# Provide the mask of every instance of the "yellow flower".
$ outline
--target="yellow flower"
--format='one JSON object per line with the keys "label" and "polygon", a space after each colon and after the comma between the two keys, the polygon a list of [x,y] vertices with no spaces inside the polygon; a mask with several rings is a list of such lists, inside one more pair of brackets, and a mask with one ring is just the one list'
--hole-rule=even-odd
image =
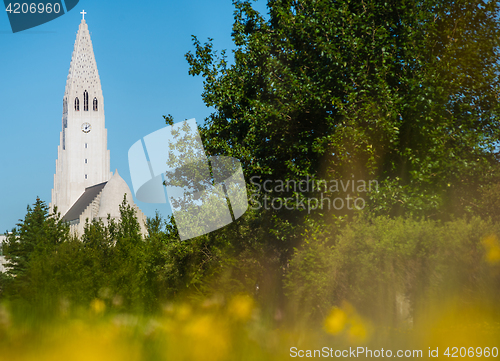
{"label": "yellow flower", "polygon": [[234,297],[229,304],[228,309],[228,314],[232,316],[237,320],[246,321],[251,317],[254,306],[254,302],[252,298],[248,296],[244,295],[240,295]]}
{"label": "yellow flower", "polygon": [[191,316],[192,312],[191,307],[187,304],[181,304],[177,309],[175,314],[178,320],[186,320]]}
{"label": "yellow flower", "polygon": [[351,322],[351,326],[348,332],[350,339],[355,342],[365,340],[367,335],[367,330],[365,326],[362,321],[358,318],[356,316]]}
{"label": "yellow flower", "polygon": [[343,331],[346,325],[347,321],[347,314],[341,309],[334,307],[326,319],[324,323],[324,327],[327,332],[335,335]]}
{"label": "yellow flower", "polygon": [[351,342],[357,342],[365,340],[368,334],[367,323],[359,316],[354,308],[351,304],[344,302],[341,308],[334,307],[326,319],[325,318],[324,327],[325,331],[331,334],[336,335],[344,331]]}
{"label": "yellow flower", "polygon": [[225,324],[219,321],[213,315],[200,315],[187,324],[184,329],[184,334],[185,338],[183,341],[189,345],[185,350],[188,356],[188,359],[197,360],[215,361],[223,359],[227,356],[229,350],[230,336]]}
{"label": "yellow flower", "polygon": [[98,315],[103,313],[106,307],[104,301],[99,299],[94,299],[91,303],[90,305],[91,309],[94,313]]}
{"label": "yellow flower", "polygon": [[482,244],[486,251],[486,259],[488,263],[494,264],[500,262],[500,243],[498,237],[495,235],[490,235],[482,240]]}

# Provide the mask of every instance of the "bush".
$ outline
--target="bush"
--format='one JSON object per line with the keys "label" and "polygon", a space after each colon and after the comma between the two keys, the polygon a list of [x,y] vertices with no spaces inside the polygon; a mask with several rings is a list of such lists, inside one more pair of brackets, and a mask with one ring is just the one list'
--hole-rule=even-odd
{"label": "bush", "polygon": [[369,218],[359,217],[340,231],[336,237],[305,240],[303,247],[297,249],[291,261],[285,284],[294,314],[306,315],[313,319],[323,317],[331,306],[339,305],[345,300],[349,301],[363,313],[377,322],[394,325],[400,324],[405,318],[404,306],[409,308],[408,321],[416,321],[425,316],[430,305],[458,296],[463,302],[498,295],[498,272],[493,271],[494,266],[485,258],[487,250],[482,242],[487,236],[500,233],[500,225],[474,218],[470,220],[460,219],[444,223],[429,220],[395,219],[384,217]]}

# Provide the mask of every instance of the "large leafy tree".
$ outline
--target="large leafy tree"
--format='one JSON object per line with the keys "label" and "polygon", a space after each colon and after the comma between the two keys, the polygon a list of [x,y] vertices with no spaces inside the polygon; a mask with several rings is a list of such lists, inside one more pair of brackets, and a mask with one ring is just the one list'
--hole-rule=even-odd
{"label": "large leafy tree", "polygon": [[373,195],[373,208],[398,214],[408,210],[427,214],[465,208],[479,185],[493,178],[496,159],[494,149],[499,137],[498,105],[499,75],[498,49],[499,41],[498,3],[492,1],[408,0],[379,1],[321,0],[315,1],[269,0],[267,18],[253,9],[249,1],[237,1],[232,36],[235,44],[234,61],[228,60],[225,52],[216,53],[210,40],[203,44],[194,36],[195,52],[186,54],[191,74],[204,76],[204,102],[214,108],[203,130],[205,146],[209,153],[234,156],[242,160],[248,177],[258,175],[265,179],[298,179],[308,176],[323,179],[348,178],[379,179],[382,191]]}

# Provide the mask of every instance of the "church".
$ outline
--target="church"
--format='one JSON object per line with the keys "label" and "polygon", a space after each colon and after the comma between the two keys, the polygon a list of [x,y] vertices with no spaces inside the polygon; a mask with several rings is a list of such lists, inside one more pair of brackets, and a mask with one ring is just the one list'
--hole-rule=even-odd
{"label": "church", "polygon": [[82,236],[86,221],[101,218],[105,224],[109,216],[117,221],[120,217],[119,207],[125,195],[128,202],[135,210],[143,235],[146,231],[146,217],[133,201],[132,194],[127,184],[120,176],[117,169],[113,174],[110,170],[110,153],[107,147],[107,130],[105,126],[104,100],[88,26],[85,20],[85,14],[82,10],[82,18],[77,34],[67,79],[63,101],[62,130],[60,134],[60,141],[50,205],[51,210],[55,207],[69,225],[71,232]]}

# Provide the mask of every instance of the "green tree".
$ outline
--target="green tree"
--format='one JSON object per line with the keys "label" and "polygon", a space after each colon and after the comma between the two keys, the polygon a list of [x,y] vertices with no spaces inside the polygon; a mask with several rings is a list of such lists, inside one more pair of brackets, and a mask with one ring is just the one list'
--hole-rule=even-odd
{"label": "green tree", "polygon": [[32,207],[28,205],[26,217],[8,234],[3,249],[5,256],[8,261],[9,274],[20,280],[29,268],[31,259],[37,255],[47,253],[53,250],[56,246],[69,238],[69,226],[61,220],[60,216],[55,208],[54,214],[49,214],[49,209],[45,202],[37,198]]}
{"label": "green tree", "polygon": [[135,215],[135,211],[126,201],[125,196],[120,208],[120,213],[121,217],[116,227],[115,241],[110,253],[109,262],[109,285],[111,293],[122,299],[123,305],[130,308],[134,307],[143,308],[144,279],[143,275],[145,271],[144,243],[140,231],[140,225]]}
{"label": "green tree", "polygon": [[499,80],[499,23],[497,2],[477,0],[405,1],[319,1],[269,0],[267,19],[253,9],[250,1],[237,1],[232,36],[235,44],[234,61],[228,60],[225,52],[216,53],[210,40],[203,45],[194,37],[195,52],[186,54],[192,75],[202,75],[204,79],[203,101],[216,110],[207,118],[203,133],[208,154],[234,156],[242,161],[247,176],[260,176],[264,179],[338,178],[379,179],[382,190],[373,195],[373,207],[382,212],[397,214],[408,211],[427,214],[462,211],[467,209],[479,185],[494,178],[493,164],[497,161],[494,147],[499,138],[498,100]]}
{"label": "green tree", "polygon": [[[69,239],[69,226],[61,220],[60,216],[54,208],[54,214],[49,214],[49,209],[45,202],[37,198],[32,207],[28,206],[26,215],[8,235],[3,248],[5,256],[8,261],[7,267],[10,280],[6,285],[5,296],[18,297],[28,301],[39,302],[45,298],[47,290],[45,286],[48,282],[43,278],[48,276],[44,270],[51,268],[46,264],[50,259],[50,255],[54,254],[58,246]],[[45,281],[38,284],[41,280]]]}

